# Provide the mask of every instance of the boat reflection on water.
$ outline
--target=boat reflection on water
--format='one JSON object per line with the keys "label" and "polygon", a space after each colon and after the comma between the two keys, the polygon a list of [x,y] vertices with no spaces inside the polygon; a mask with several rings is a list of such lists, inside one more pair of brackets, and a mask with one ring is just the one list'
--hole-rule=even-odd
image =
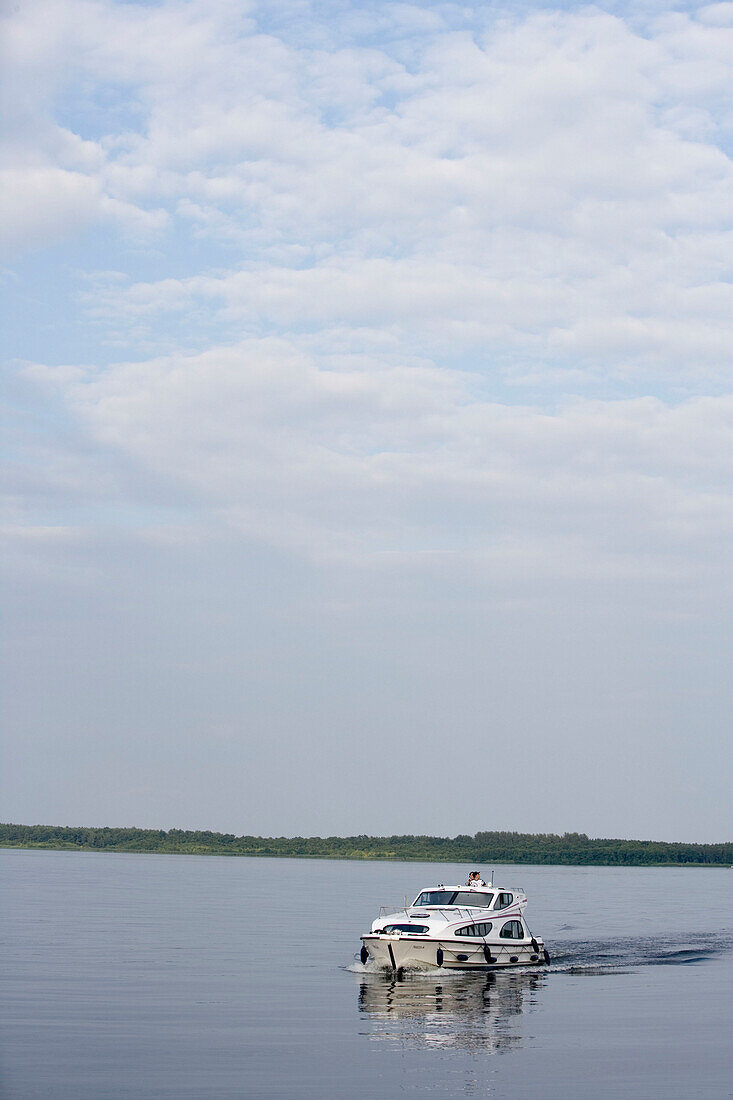
{"label": "boat reflection on water", "polygon": [[408,972],[399,976],[382,972],[363,975],[359,992],[359,1011],[370,1019],[370,1039],[391,1042],[410,1048],[439,1047],[504,1053],[522,1046],[521,1016],[536,1003],[536,992],[544,981],[544,974],[535,972],[454,972],[437,979],[434,974]]}

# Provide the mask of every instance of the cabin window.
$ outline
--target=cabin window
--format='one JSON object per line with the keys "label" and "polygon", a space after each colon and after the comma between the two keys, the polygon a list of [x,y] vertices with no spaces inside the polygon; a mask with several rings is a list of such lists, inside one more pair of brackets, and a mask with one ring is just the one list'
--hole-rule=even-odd
{"label": "cabin window", "polygon": [[499,935],[501,938],[514,939],[524,939],[524,934],[521,922],[513,920],[507,922],[503,925]]}
{"label": "cabin window", "polygon": [[384,927],[383,932],[386,933],[403,932],[415,934],[424,934],[428,932],[428,926],[407,924],[391,924]]}
{"label": "cabin window", "polygon": [[492,926],[491,922],[481,922],[483,923],[473,924],[456,929],[455,934],[458,936],[484,937],[488,935]]}
{"label": "cabin window", "polygon": [[513,901],[513,895],[510,893],[500,893],[498,896],[495,909],[504,909],[511,905]]}

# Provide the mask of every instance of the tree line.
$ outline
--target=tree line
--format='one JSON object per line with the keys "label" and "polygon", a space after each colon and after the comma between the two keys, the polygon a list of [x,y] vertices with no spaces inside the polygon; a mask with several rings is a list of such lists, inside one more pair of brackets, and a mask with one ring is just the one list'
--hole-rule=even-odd
{"label": "tree line", "polygon": [[479,832],[472,836],[460,834],[452,838],[418,835],[327,837],[265,837],[180,829],[161,830],[103,827],[68,827],[37,825],[0,824],[0,847],[152,853],[210,854],[214,855],[454,862],[489,865],[502,863],[618,866],[675,865],[731,866],[733,862],[733,842],[702,844],[587,837],[582,833],[548,834],[527,834],[505,831]]}

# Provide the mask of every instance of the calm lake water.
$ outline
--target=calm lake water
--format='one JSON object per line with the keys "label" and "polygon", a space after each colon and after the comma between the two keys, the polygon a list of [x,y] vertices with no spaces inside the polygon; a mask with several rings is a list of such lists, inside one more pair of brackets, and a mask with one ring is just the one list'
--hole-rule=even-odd
{"label": "calm lake water", "polygon": [[537,973],[406,975],[401,982],[356,964],[360,932],[366,930],[381,904],[398,903],[434,881],[463,881],[468,867],[446,865],[15,851],[0,851],[2,975],[0,1093],[5,1100],[103,1100],[107,1098],[239,1100],[290,1098],[490,1097],[517,1100],[614,1100],[620,1098],[721,1100],[733,1096],[731,1021],[733,965],[733,874],[730,870],[498,867],[495,880],[527,890],[529,927],[545,937],[553,957],[551,969]]}

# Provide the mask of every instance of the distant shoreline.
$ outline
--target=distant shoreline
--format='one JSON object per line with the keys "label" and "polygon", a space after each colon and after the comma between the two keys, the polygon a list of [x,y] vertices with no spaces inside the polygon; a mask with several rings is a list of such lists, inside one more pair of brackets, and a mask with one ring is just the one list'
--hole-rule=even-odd
{"label": "distant shoreline", "polygon": [[386,837],[357,836],[347,837],[269,838],[202,831],[99,827],[62,827],[39,825],[0,824],[0,848],[70,851],[99,851],[150,854],[174,854],[388,861],[469,863],[478,865],[503,864],[534,864],[580,866],[689,866],[730,867],[733,862],[733,843],[701,844],[597,838],[590,838],[584,834],[525,834],[510,832],[480,832],[473,836],[461,835],[451,838],[406,835]]}

